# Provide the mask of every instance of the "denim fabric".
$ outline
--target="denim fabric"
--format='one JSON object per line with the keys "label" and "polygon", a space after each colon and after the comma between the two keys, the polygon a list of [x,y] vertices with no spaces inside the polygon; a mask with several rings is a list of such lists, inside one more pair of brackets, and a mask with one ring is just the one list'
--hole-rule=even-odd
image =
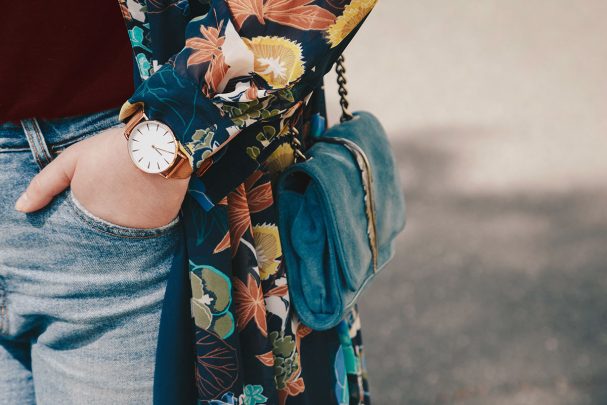
{"label": "denim fabric", "polygon": [[100,113],[57,120],[25,120],[22,125],[11,123],[0,124],[0,276],[0,405],[53,404],[152,404],[152,389],[160,316],[167,279],[175,256],[183,242],[183,229],[179,217],[166,226],[153,229],[137,229],[119,226],[97,218],[83,207],[68,190],[60,194],[45,208],[33,214],[22,214],[13,209],[14,202],[35,174],[64,147],[117,124],[118,108]]}

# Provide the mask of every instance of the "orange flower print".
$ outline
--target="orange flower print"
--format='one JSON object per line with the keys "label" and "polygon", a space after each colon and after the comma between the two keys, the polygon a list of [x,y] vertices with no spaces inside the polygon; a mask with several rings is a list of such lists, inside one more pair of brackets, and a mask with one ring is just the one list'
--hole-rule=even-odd
{"label": "orange flower print", "polygon": [[221,48],[225,40],[225,36],[219,36],[222,28],[223,22],[222,20],[218,28],[210,27],[206,27],[201,25],[200,30],[202,37],[194,37],[186,40],[186,47],[193,50],[188,59],[187,66],[211,61],[214,57],[218,57],[222,53]]}
{"label": "orange flower print", "polygon": [[126,4],[126,0],[119,0],[119,7],[120,7],[123,18],[127,21],[131,21],[132,19],[131,13],[130,12]]}
{"label": "orange flower print", "polygon": [[244,183],[250,212],[253,213],[259,212],[271,206],[274,202],[272,192],[272,188],[270,180],[266,180],[260,184],[254,187],[255,184],[263,177],[264,173],[257,169]]}
{"label": "orange flower print", "polygon": [[232,12],[238,30],[246,20],[251,16],[255,16],[260,24],[265,24],[265,19],[284,25],[303,30],[325,30],[335,21],[336,17],[333,13],[319,6],[311,4],[315,0],[226,0]]}
{"label": "orange flower print", "polygon": [[285,297],[288,293],[288,286],[286,285],[281,285],[271,289],[265,293],[265,297]]}
{"label": "orange flower print", "polygon": [[260,285],[251,274],[248,274],[246,286],[239,278],[234,277],[233,281],[234,291],[234,299],[236,310],[237,326],[239,331],[245,328],[250,321],[254,319],[259,331],[263,336],[267,336],[266,312],[263,292]]}
{"label": "orange flower print", "polygon": [[218,243],[213,251],[213,255],[214,254],[218,253],[230,247],[230,234],[229,230],[228,230],[220,242]]}
{"label": "orange flower print", "polygon": [[275,366],[274,365],[274,357],[272,351],[268,351],[268,352],[258,355],[255,356],[260,362],[266,366],[271,367]]}
{"label": "orange flower print", "polygon": [[296,379],[288,381],[285,389],[279,390],[278,394],[279,400],[279,404],[284,405],[286,402],[287,397],[291,396],[295,396],[305,391],[305,384],[303,378],[297,377]]}
{"label": "orange flower print", "polygon": [[269,207],[273,204],[273,200],[271,183],[269,181],[264,183],[263,183],[256,187],[247,191],[247,197],[250,211],[253,213],[259,212]]}
{"label": "orange flower print", "polygon": [[236,254],[242,237],[248,229],[252,232],[252,226],[244,183],[240,183],[228,196],[228,216],[232,253],[233,258]]}
{"label": "orange flower print", "polygon": [[261,178],[263,172],[257,170],[243,183],[238,186],[227,196],[228,200],[228,217],[232,252],[232,256],[236,255],[242,237],[248,229],[253,236],[253,229],[250,214],[262,211],[272,206],[273,202],[272,189],[270,181],[266,181],[254,187],[255,182]]}
{"label": "orange flower print", "polygon": [[203,86],[203,93],[208,97],[213,97],[219,90],[219,86],[226,74],[229,69],[229,67],[225,62],[224,54],[220,53],[219,55],[213,57],[210,64],[204,77],[205,84]]}

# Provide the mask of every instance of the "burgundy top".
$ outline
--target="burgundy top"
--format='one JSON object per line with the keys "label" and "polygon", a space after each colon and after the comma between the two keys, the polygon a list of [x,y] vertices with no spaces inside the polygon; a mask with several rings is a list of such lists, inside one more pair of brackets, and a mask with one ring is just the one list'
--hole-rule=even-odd
{"label": "burgundy top", "polygon": [[24,118],[52,118],[89,113],[120,106],[133,93],[132,49],[117,0],[88,1],[76,0],[59,0],[55,1],[14,1],[2,9],[0,29],[0,102],[0,122],[18,120]]}

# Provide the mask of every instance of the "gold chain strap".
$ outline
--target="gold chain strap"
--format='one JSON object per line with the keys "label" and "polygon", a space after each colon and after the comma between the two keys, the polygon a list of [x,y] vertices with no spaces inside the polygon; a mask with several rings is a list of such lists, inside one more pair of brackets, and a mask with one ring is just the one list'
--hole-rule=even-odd
{"label": "gold chain strap", "polygon": [[342,53],[338,58],[336,62],[335,69],[337,75],[338,93],[340,97],[340,104],[342,112],[340,119],[340,122],[344,122],[353,118],[353,115],[348,111],[349,103],[347,99],[348,92],[346,87],[347,83],[346,75],[346,70],[344,64],[345,59]]}
{"label": "gold chain strap", "polygon": [[290,130],[291,134],[291,146],[294,152],[294,163],[298,163],[298,162],[307,160],[307,158],[303,152],[303,148],[301,142],[298,138],[299,130],[295,126],[291,126]]}
{"label": "gold chain strap", "polygon": [[[346,87],[347,83],[346,75],[346,70],[344,65],[345,59],[342,53],[338,58],[335,65],[335,69],[337,77],[339,100],[342,112],[340,118],[340,122],[344,122],[353,118],[353,115],[348,111],[349,103],[347,99],[348,92]],[[290,143],[294,153],[294,163],[307,160],[307,156],[304,153],[302,143],[298,138],[299,132],[295,126],[291,125],[290,129],[291,137]]]}

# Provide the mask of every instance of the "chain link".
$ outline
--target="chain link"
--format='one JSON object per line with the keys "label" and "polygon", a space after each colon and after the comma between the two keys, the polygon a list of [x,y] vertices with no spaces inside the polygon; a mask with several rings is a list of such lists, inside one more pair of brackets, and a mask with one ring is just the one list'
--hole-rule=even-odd
{"label": "chain link", "polygon": [[344,122],[353,118],[353,115],[348,111],[349,103],[347,99],[348,92],[346,87],[347,81],[345,74],[346,70],[344,64],[345,59],[342,53],[338,58],[336,62],[335,69],[337,75],[338,93],[340,97],[340,104],[342,112],[340,119],[340,122]]}
{"label": "chain link", "polygon": [[[340,98],[339,102],[341,107],[342,113],[340,117],[340,122],[344,122],[353,118],[353,115],[348,111],[349,103],[347,99],[348,92],[346,87],[347,83],[346,75],[346,70],[344,64],[345,59],[342,53],[338,58],[336,62],[335,69],[337,75],[338,93]],[[293,124],[290,128],[291,137],[290,142],[294,155],[294,163],[296,163],[307,160],[307,158],[304,152],[302,144],[298,137],[299,131]]]}
{"label": "chain link", "polygon": [[303,146],[301,142],[298,138],[299,130],[294,126],[290,127],[291,137],[291,146],[293,150],[294,154],[294,163],[298,163],[298,162],[307,160],[307,158],[303,151]]}

